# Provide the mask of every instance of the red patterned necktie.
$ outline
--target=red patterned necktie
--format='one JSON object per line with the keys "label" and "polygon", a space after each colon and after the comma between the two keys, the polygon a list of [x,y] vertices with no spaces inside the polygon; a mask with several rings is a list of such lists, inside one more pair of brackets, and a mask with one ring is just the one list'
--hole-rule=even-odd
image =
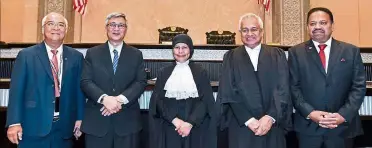
{"label": "red patterned necktie", "polygon": [[326,59],[324,49],[325,49],[327,45],[325,44],[320,44],[319,46],[318,44],[319,50],[320,48],[319,55],[324,69],[326,69]]}
{"label": "red patterned necktie", "polygon": [[58,63],[57,57],[56,55],[58,51],[56,50],[51,50],[52,54],[53,52],[52,62],[53,66],[52,67],[52,72],[54,80],[55,93],[55,97],[60,97],[60,93],[59,89],[60,91],[59,86],[58,75],[57,73],[59,72]]}

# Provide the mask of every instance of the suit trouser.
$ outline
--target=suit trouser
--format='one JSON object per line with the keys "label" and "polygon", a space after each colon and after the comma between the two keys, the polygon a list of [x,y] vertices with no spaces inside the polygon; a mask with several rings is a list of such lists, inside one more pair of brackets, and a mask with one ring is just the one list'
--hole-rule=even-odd
{"label": "suit trouser", "polygon": [[61,126],[59,121],[55,121],[57,122],[53,122],[51,132],[47,135],[43,137],[39,137],[29,136],[23,135],[18,147],[19,148],[72,148],[72,140],[71,138],[67,139],[64,139],[62,135],[62,133]]}
{"label": "suit trouser", "polygon": [[299,141],[299,148],[353,148],[353,139],[346,138],[335,136],[315,136],[305,135],[297,133],[297,137]]}
{"label": "suit trouser", "polygon": [[102,137],[100,137],[93,135],[89,134],[85,134],[85,142],[86,148],[139,148],[139,132],[130,134],[129,135],[121,136],[117,135],[114,130],[113,126],[112,125],[107,134]]}

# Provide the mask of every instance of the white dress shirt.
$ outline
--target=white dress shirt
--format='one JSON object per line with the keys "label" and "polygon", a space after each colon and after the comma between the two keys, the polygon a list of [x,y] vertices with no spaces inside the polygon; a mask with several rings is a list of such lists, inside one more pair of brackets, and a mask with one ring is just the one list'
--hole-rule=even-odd
{"label": "white dress shirt", "polygon": [[[56,50],[57,50],[56,58],[57,56],[58,66],[59,70],[57,74],[58,75],[59,87],[60,89],[61,87],[62,78],[63,68],[63,61],[62,57],[63,53],[63,46],[61,43],[61,47],[60,45]],[[48,56],[50,63],[51,65],[52,63],[53,57],[52,48],[48,45],[45,43],[46,48],[47,50]]]}
{"label": "white dress shirt", "polygon": [[[63,52],[63,46],[62,44],[56,49],[54,50],[58,50],[57,51],[56,55],[58,63],[58,67],[59,71],[57,73],[59,85],[60,91],[61,89],[62,80],[63,66],[63,56],[62,58]],[[45,45],[47,52],[51,67],[52,69],[53,54],[51,50],[53,50],[52,47],[51,47],[45,43]],[[54,116],[58,116],[59,114],[59,112],[54,112]]]}
{"label": "white dress shirt", "polygon": [[[108,40],[109,51],[110,49],[110,54],[112,62],[113,62],[114,58],[114,52],[112,51],[117,50],[118,54],[118,58],[120,58],[121,51],[123,46],[123,42],[121,42],[121,44],[116,47],[114,47]],[[121,94],[122,95],[117,96],[120,98],[120,103],[121,101],[124,105],[125,104],[129,103],[129,101],[125,96]],[[107,94],[102,94],[99,98],[97,102],[100,103],[103,97],[108,96]]]}
{"label": "white dress shirt", "polygon": [[[332,37],[323,44],[326,44],[327,45],[324,50],[326,61],[325,67],[325,71],[327,74],[328,67],[329,57],[331,48],[332,38]],[[313,40],[312,40],[316,49],[318,53],[320,52],[320,48],[318,46],[320,43]]]}
{"label": "white dress shirt", "polygon": [[246,46],[245,47],[246,50],[249,56],[251,61],[254,68],[254,71],[257,71],[258,61],[259,56],[261,48],[261,44],[259,44],[259,45],[252,49]]}

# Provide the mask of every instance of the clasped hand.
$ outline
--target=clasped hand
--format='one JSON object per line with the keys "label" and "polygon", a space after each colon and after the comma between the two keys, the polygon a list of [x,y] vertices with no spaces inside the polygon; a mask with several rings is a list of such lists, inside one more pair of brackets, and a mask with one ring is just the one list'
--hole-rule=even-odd
{"label": "clasped hand", "polygon": [[102,99],[104,99],[102,103],[104,105],[100,110],[103,116],[109,116],[118,112],[122,109],[122,104],[123,104],[120,99],[119,96],[106,96]]}
{"label": "clasped hand", "polygon": [[174,129],[178,132],[178,134],[183,137],[189,136],[191,130],[193,126],[193,125],[178,118],[176,118],[172,120],[173,125],[177,128]]}
{"label": "clasped hand", "polygon": [[254,132],[256,136],[261,136],[266,135],[271,128],[273,124],[273,120],[270,116],[266,115],[260,119],[258,120],[254,118],[251,119],[249,119],[253,121],[248,121],[251,123],[248,123],[248,128]]}
{"label": "clasped hand", "polygon": [[319,124],[320,127],[332,129],[336,128],[339,125],[345,122],[344,116],[343,118],[339,113],[332,113],[321,111],[313,111],[309,114],[309,118],[313,121]]}

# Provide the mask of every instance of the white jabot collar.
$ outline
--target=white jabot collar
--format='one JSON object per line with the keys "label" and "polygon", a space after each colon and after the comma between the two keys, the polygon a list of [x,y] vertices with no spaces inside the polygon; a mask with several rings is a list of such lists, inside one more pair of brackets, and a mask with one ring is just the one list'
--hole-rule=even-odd
{"label": "white jabot collar", "polygon": [[176,100],[179,100],[191,98],[195,98],[199,97],[198,92],[191,70],[189,66],[189,60],[185,61],[187,62],[182,63],[176,62],[177,64],[174,69],[171,75],[167,81],[164,87],[164,91],[165,89],[166,91],[165,97],[170,98],[176,98]]}

